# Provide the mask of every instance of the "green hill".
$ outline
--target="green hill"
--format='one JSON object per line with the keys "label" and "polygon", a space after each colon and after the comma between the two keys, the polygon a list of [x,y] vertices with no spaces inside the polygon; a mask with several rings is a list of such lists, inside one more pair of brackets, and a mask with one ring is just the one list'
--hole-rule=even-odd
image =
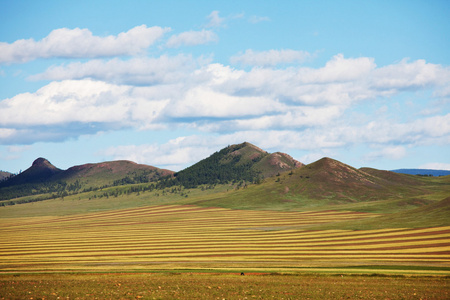
{"label": "green hill", "polygon": [[171,176],[174,171],[167,170],[123,160],[115,161],[80,165],[72,167],[54,177],[54,180],[64,181],[71,183],[78,181],[84,186],[93,188],[102,186],[121,185],[157,181],[162,177]]}
{"label": "green hill", "polygon": [[324,158],[305,166],[292,170],[270,178],[266,178],[262,184],[250,186],[246,188],[223,194],[219,194],[215,197],[211,196],[193,203],[197,205],[244,209],[287,210],[344,209],[359,211],[397,211],[424,205],[437,200],[429,195],[441,195],[450,192],[450,185],[444,177],[438,178],[427,178],[371,169],[357,169],[330,158]]}
{"label": "green hill", "polygon": [[192,188],[202,184],[222,184],[230,182],[244,181],[250,183],[260,182],[264,178],[272,176],[280,172],[286,171],[301,167],[303,164],[295,160],[287,154],[277,152],[277,153],[270,154],[255,146],[249,143],[245,143],[229,146],[213,154],[209,157],[175,174],[174,185],[180,184],[188,188]]}
{"label": "green hill", "polygon": [[42,158],[38,158],[33,162],[32,166],[23,172],[11,178],[0,183],[0,200],[6,200],[25,196],[46,194],[39,198],[40,200],[57,197],[66,196],[70,194],[94,190],[110,186],[122,185],[156,181],[163,177],[170,176],[174,173],[168,170],[156,168],[151,166],[138,164],[128,161],[119,161],[105,162],[93,164],[86,164],[72,167],[66,170],[62,170],[54,166],[46,159]]}

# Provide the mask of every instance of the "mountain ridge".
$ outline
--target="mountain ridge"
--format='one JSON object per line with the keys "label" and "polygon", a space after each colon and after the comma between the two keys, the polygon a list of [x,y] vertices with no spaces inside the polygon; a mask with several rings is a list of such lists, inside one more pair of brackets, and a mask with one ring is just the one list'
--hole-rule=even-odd
{"label": "mountain ridge", "polygon": [[273,176],[281,172],[291,170],[303,166],[303,164],[297,161],[290,156],[281,152],[269,153],[250,143],[244,142],[245,143],[231,145],[220,150],[214,153],[208,157],[189,167],[174,174],[176,182],[186,187],[195,187],[202,184],[207,184],[226,183],[232,181],[244,181],[253,183],[258,182],[265,178]]}
{"label": "mountain ridge", "polygon": [[[219,183],[219,190],[228,191],[224,194],[218,194],[212,198],[192,201],[183,199],[184,203],[232,208],[280,209],[285,210],[328,205],[349,205],[394,199],[398,200],[399,205],[416,206],[431,203],[427,195],[435,193],[435,188],[447,190],[450,178],[444,177],[435,179],[419,176],[408,175],[370,168],[356,168],[331,158],[325,157],[307,165],[297,161],[287,154],[279,152],[269,153],[254,145],[246,142],[225,147],[193,165],[179,172],[167,170],[123,160],[80,165],[61,170],[52,165],[47,159],[39,158],[34,162],[30,169],[52,174],[49,181],[33,184],[5,187],[5,182],[0,182],[0,201],[31,195],[44,194],[37,201],[81,193],[98,191],[95,196],[115,196],[126,193],[158,189],[154,196],[180,191],[187,198],[187,190],[202,186],[201,190],[211,190]],[[19,179],[30,173],[28,169],[15,177]],[[136,183],[134,186],[117,187]],[[16,201],[22,203],[29,200],[25,199]],[[228,193],[230,189],[240,192]]]}

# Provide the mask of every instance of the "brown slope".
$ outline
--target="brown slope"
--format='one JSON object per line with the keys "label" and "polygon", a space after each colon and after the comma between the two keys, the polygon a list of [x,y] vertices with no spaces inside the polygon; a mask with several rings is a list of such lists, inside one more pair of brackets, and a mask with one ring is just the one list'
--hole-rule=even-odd
{"label": "brown slope", "polygon": [[391,172],[371,169],[367,172],[364,170],[360,170],[330,158],[322,158],[320,160],[294,171],[292,175],[284,176],[285,184],[291,193],[300,194],[312,199],[331,199],[355,202],[360,201],[367,201],[384,199],[394,197],[404,197],[412,195],[423,194],[427,192],[422,186],[422,182],[410,176],[401,174],[395,174]]}
{"label": "brown slope", "polygon": [[175,172],[172,171],[142,164],[138,164],[130,161],[122,160],[117,161],[113,161],[98,163],[92,163],[75,166],[70,168],[58,175],[55,179],[60,180],[64,180],[69,182],[73,182],[79,180],[89,186],[112,185],[116,180],[120,180],[128,176],[131,178],[135,176],[145,176],[150,181],[157,180],[162,177],[171,175]]}
{"label": "brown slope", "polygon": [[283,172],[299,168],[305,165],[304,164],[294,159],[286,153],[276,152],[271,154],[264,156],[260,161],[255,164],[254,169],[263,173],[265,177],[271,177]]}

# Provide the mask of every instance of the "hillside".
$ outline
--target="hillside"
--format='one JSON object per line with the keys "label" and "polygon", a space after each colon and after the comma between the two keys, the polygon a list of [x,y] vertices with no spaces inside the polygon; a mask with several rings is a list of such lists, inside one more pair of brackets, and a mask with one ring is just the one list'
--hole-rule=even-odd
{"label": "hillside", "polygon": [[15,185],[37,183],[43,183],[51,179],[55,175],[62,172],[62,170],[56,167],[50,163],[47,159],[43,158],[38,158],[33,162],[31,167],[27,169],[23,172],[15,176],[4,182],[0,183],[0,187],[14,186]]}
{"label": "hillside", "polygon": [[[262,184],[250,186],[248,188],[208,199],[202,199],[194,204],[205,206],[215,206],[231,208],[257,209],[293,210],[314,209],[321,207],[325,209],[335,209],[342,208],[363,211],[378,211],[384,209],[394,211],[424,205],[431,202],[426,196],[444,190],[450,193],[450,187],[448,182],[439,183],[431,178],[425,178],[366,168],[357,169],[335,160],[328,158],[323,158],[315,162],[300,168],[285,172],[278,176],[267,178]],[[446,179],[443,176],[441,181]]]}
{"label": "hillside", "polygon": [[0,183],[0,200],[9,199],[31,195],[48,194],[42,199],[48,199],[48,197],[63,196],[73,193],[99,189],[104,187],[147,182],[156,181],[163,177],[170,176],[174,173],[171,171],[128,161],[116,161],[91,164],[86,164],[72,167],[66,170],[62,170],[54,166],[46,159],[42,158],[38,158],[33,162],[32,166],[23,172],[7,180]]}
{"label": "hillside", "polygon": [[0,200],[15,199],[0,203],[6,205],[38,201],[53,198],[61,199],[71,195],[76,195],[77,199],[89,199],[89,203],[94,203],[91,199],[98,199],[94,204],[109,210],[115,207],[133,207],[133,203],[146,204],[183,204],[240,209],[275,210],[293,210],[342,209],[362,212],[391,213],[411,209],[429,204],[447,197],[450,192],[450,177],[429,177],[400,174],[388,171],[365,168],[357,169],[333,159],[324,158],[305,166],[285,154],[278,152],[271,154],[249,143],[243,143],[226,147],[188,168],[177,173],[127,161],[115,161],[75,166],[65,170],[58,169],[44,159],[37,159],[31,168],[16,176],[13,182],[28,182],[24,184],[5,186],[0,187]]}
{"label": "hillside", "polygon": [[408,175],[397,174],[392,172],[366,168],[358,169],[347,165],[331,158],[323,158],[318,161],[310,164],[285,179],[285,183],[290,186],[291,193],[298,194],[314,199],[329,199],[338,201],[351,202],[367,201],[383,199],[391,197],[402,197],[414,194],[427,192],[422,187],[423,183],[416,178]]}
{"label": "hillside", "polygon": [[162,177],[168,176],[173,174],[173,171],[158,168],[151,166],[136,163],[129,161],[122,160],[106,162],[86,164],[74,166],[59,174],[52,179],[69,182],[79,181],[87,187],[92,187],[118,185],[130,184],[147,182],[159,180]]}
{"label": "hillside", "polygon": [[251,183],[254,182],[259,182],[264,178],[270,177],[282,172],[287,171],[301,167],[303,164],[295,160],[288,155],[280,152],[270,154],[250,143],[244,142],[245,143],[229,146],[213,154],[209,157],[175,174],[174,184],[180,184],[186,187],[195,187],[202,184],[221,184],[230,182],[243,181]]}

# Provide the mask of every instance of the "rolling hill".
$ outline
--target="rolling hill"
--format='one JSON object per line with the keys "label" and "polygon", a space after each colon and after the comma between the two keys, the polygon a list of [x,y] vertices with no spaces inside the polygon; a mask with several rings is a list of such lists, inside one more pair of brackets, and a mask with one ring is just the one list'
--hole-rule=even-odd
{"label": "rolling hill", "polygon": [[180,184],[186,187],[192,188],[202,184],[221,184],[235,181],[258,182],[264,178],[270,177],[282,172],[291,170],[302,167],[304,165],[286,154],[278,152],[271,154],[249,143],[245,142],[244,143],[229,146],[213,154],[209,157],[175,174],[175,184]]}
{"label": "rolling hill", "polygon": [[4,200],[32,195],[47,194],[43,199],[47,199],[51,196],[62,196],[74,193],[98,189],[103,187],[137,183],[156,181],[163,177],[170,176],[174,173],[171,171],[128,161],[115,161],[81,165],[72,167],[66,170],[62,170],[54,166],[46,158],[38,158],[33,162],[32,166],[23,172],[11,178],[0,183],[0,200]]}
{"label": "rolling hill", "polygon": [[392,211],[425,205],[434,201],[429,200],[427,196],[443,189],[449,190],[449,183],[437,183],[437,179],[414,176],[367,168],[357,169],[330,158],[323,158],[317,161],[297,169],[282,173],[278,176],[266,178],[262,184],[250,186],[246,189],[199,200],[193,204],[204,206],[215,206],[229,208],[274,210],[293,210],[316,209],[320,207],[324,209],[337,209],[346,207],[347,209],[363,211],[378,211],[384,209]]}
{"label": "rolling hill", "polygon": [[[330,158],[323,158],[306,166],[286,154],[278,152],[271,154],[249,143],[243,143],[229,146],[213,154],[209,157],[177,173],[127,161],[115,161],[75,166],[65,170],[60,170],[44,159],[37,159],[29,169],[11,179],[0,184],[0,200],[14,199],[14,203],[22,203],[62,197],[77,194],[79,199],[86,198],[126,195],[139,191],[157,191],[144,195],[128,196],[123,200],[131,203],[113,202],[123,207],[132,207],[134,199],[148,203],[187,204],[193,205],[239,209],[275,210],[340,209],[369,212],[396,212],[423,206],[448,197],[450,190],[450,177],[427,177],[402,174],[369,168],[358,169]],[[100,204],[109,209],[115,209],[112,204]],[[205,187],[216,190],[203,191]]]}

